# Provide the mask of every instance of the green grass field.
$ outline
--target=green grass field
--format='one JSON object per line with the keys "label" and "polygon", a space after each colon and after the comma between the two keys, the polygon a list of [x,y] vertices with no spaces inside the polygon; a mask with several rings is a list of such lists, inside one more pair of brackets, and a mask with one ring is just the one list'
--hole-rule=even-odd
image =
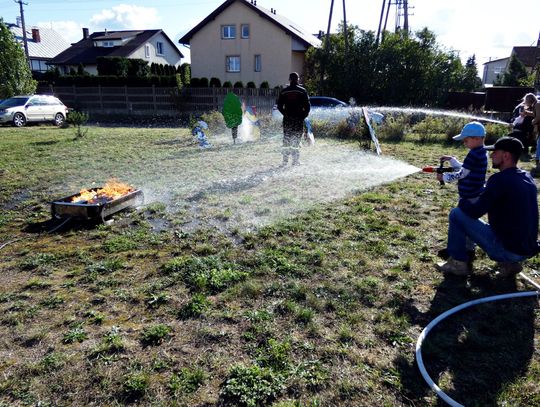
{"label": "green grass field", "polygon": [[[442,277],[435,269],[436,252],[445,245],[448,212],[458,200],[455,185],[440,187],[433,176],[410,168],[435,164],[442,153],[463,157],[467,151],[457,143],[447,144],[445,134],[409,133],[399,142],[381,139],[382,159],[361,151],[357,141],[318,137],[316,147],[302,149],[302,167],[280,170],[279,131],[263,127],[263,140],[233,145],[229,136],[219,131],[209,137],[214,147],[200,151],[188,128],[137,128],[89,126],[86,136],[74,140],[74,128],[58,129],[51,126],[31,126],[20,129],[0,126],[0,406],[113,406],[117,405],[186,406],[437,406],[442,404],[424,382],[414,361],[416,339],[424,327],[441,313],[468,300],[530,288],[521,282],[498,279],[492,262],[478,249],[474,275],[467,279]],[[467,406],[540,406],[540,314],[536,297],[479,305],[449,318],[434,329],[423,347],[424,362],[431,376],[450,397]],[[72,221],[57,232],[47,234],[57,223],[50,220],[50,201],[103,183],[113,176],[145,191],[145,205],[113,215],[113,221],[93,226]],[[539,258],[527,261],[524,271],[538,280]]]}

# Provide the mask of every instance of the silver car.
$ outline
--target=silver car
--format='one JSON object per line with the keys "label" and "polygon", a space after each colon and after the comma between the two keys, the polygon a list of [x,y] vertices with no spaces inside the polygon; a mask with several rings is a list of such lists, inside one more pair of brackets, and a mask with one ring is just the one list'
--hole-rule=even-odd
{"label": "silver car", "polygon": [[15,127],[21,127],[30,122],[51,122],[58,126],[62,126],[65,122],[69,110],[57,97],[46,95],[29,95],[27,96],[16,96],[3,100],[0,104],[0,123],[7,123],[11,122]]}

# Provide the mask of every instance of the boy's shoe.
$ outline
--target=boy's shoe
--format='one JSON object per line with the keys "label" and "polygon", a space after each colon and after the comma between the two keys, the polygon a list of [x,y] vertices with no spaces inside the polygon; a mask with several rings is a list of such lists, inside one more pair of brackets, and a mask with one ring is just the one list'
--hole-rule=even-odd
{"label": "boy's shoe", "polygon": [[293,161],[292,165],[295,166],[300,166],[301,164],[302,163],[298,160],[294,160],[296,161]]}
{"label": "boy's shoe", "polygon": [[460,276],[466,276],[470,274],[470,270],[469,265],[467,262],[457,260],[451,257],[450,256],[446,262],[437,263],[436,268],[440,271],[445,274],[450,274]]}
{"label": "boy's shoe", "polygon": [[513,277],[522,271],[522,267],[521,263],[517,262],[498,262],[498,270],[499,268],[498,276],[503,277]]}

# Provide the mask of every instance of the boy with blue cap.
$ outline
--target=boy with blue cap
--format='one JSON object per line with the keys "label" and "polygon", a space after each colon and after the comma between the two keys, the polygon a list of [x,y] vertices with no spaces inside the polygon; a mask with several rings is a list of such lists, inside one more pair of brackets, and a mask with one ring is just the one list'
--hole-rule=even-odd
{"label": "boy with blue cap", "polygon": [[459,198],[473,200],[477,198],[483,190],[485,184],[488,161],[487,154],[484,144],[484,140],[486,133],[484,126],[481,123],[473,121],[465,125],[460,133],[452,138],[457,141],[461,141],[470,150],[462,163],[452,156],[441,156],[440,161],[448,161],[455,172],[437,174],[437,179],[448,183],[457,181]]}
{"label": "boy with blue cap", "polygon": [[[465,125],[460,133],[452,138],[457,141],[461,141],[470,150],[462,163],[452,156],[441,156],[440,161],[448,161],[454,171],[449,173],[437,174],[437,179],[448,183],[457,181],[458,191],[460,200],[464,199],[471,202],[475,202],[484,189],[485,185],[488,161],[487,152],[485,148],[484,141],[486,133],[485,128],[481,123],[474,121]],[[474,258],[475,245],[467,240],[467,254],[471,263]],[[438,252],[439,256],[444,259],[448,258],[448,249],[443,249]]]}

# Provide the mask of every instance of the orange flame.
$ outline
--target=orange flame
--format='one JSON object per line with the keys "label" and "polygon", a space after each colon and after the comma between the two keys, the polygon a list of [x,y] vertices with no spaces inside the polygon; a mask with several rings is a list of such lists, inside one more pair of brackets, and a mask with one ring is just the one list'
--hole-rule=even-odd
{"label": "orange flame", "polygon": [[118,180],[113,178],[106,183],[104,187],[96,190],[92,190],[84,189],[80,191],[80,194],[72,198],[71,202],[87,201],[90,204],[96,203],[101,199],[105,199],[109,201],[117,199],[135,190],[134,188],[127,184],[119,182]]}

